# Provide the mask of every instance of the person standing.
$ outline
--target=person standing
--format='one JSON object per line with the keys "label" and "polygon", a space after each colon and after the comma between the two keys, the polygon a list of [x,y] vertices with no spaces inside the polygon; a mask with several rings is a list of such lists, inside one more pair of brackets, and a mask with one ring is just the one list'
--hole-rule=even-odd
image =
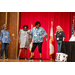
{"label": "person standing", "polygon": [[20,58],[21,53],[24,47],[25,50],[25,58],[24,58],[26,61],[27,48],[31,47],[30,46],[31,41],[30,40],[30,30],[28,30],[28,25],[24,25],[23,28],[23,30],[20,30],[19,35],[19,40],[20,48],[18,58],[19,60]]}
{"label": "person standing", "polygon": [[33,58],[35,48],[38,46],[40,57],[40,61],[44,61],[42,59],[42,49],[41,51],[43,41],[43,37],[47,36],[46,37],[46,40],[48,40],[46,31],[39,25],[41,25],[39,21],[38,20],[35,24],[35,26],[32,30],[30,34],[31,36],[31,42],[33,39],[33,45],[31,51],[31,55],[29,59],[27,60],[32,61],[33,61],[32,56]]}
{"label": "person standing", "polygon": [[5,59],[7,59],[8,47],[11,41],[10,36],[10,30],[9,32],[8,27],[5,23],[3,26],[3,30],[1,30],[1,41],[0,39],[1,45],[1,59],[3,59],[3,52],[5,49]]}
{"label": "person standing", "polygon": [[61,27],[59,26],[57,26],[56,29],[55,37],[57,41],[58,51],[59,54],[61,51],[62,40],[63,41],[65,41],[65,35]]}

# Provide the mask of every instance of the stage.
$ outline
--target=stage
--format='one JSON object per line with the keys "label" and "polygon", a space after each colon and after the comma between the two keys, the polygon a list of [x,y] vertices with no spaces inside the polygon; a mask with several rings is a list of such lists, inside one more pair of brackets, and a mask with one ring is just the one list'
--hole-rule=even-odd
{"label": "stage", "polygon": [[[26,60],[22,59],[19,60],[17,59],[10,59],[6,60],[4,59],[0,59],[0,62],[32,62],[27,60],[29,59]],[[55,62],[55,60],[44,60],[41,62]],[[38,59],[34,59],[33,62],[40,62],[40,60]]]}
{"label": "stage", "polygon": [[[65,34],[65,41],[68,41],[69,40],[71,36],[72,28],[73,21],[74,21],[74,25],[75,25],[75,21],[74,16],[75,16],[75,12],[1,12],[0,15],[0,28],[4,25],[2,24],[6,24],[7,21],[8,29],[9,31],[10,29],[10,35],[11,41],[9,45],[8,52],[7,56],[8,56],[9,59],[7,60],[0,60],[0,62],[30,62],[27,60],[25,61],[24,59],[18,60],[16,59],[19,53],[19,44],[18,37],[20,29],[24,29],[23,28],[24,25],[28,25],[28,30],[32,30],[32,27],[35,27],[35,24],[38,20],[41,24],[41,27],[43,27],[47,34],[48,40],[49,41],[46,41],[46,37],[43,38],[42,51],[42,59],[50,59],[50,51],[51,53],[50,44],[50,35],[51,25],[51,21],[53,21],[53,36],[56,32],[56,28],[58,25],[61,26]],[[55,36],[54,38],[54,54],[52,58],[55,59],[56,57],[56,53],[58,53],[57,41],[55,40]],[[38,49],[38,47],[35,48],[37,49],[35,49],[33,58],[37,59],[37,58],[39,59],[40,57]],[[27,49],[26,58],[30,58],[30,53],[31,55],[30,49]],[[24,58],[25,56],[25,52],[23,48],[21,55],[20,54],[20,58]],[[71,54],[71,52],[70,51],[72,51],[70,50],[69,53],[71,57],[72,54],[72,57],[74,55],[74,51],[73,53],[74,50],[73,49]],[[52,60],[53,61],[46,60],[43,60],[43,62],[56,62]],[[35,60],[32,62],[40,62],[40,60]],[[0,56],[1,54],[1,44],[0,46]],[[74,57],[71,58],[73,59],[71,60],[74,60]],[[65,47],[66,50],[66,48],[68,49],[68,47]],[[3,55],[5,54],[4,52]],[[69,48],[70,49],[72,49],[70,48]]]}

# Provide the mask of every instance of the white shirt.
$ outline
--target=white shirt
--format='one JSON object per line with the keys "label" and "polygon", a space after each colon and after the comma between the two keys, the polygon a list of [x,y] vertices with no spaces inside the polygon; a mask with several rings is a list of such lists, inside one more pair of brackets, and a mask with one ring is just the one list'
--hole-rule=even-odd
{"label": "white shirt", "polygon": [[75,36],[73,34],[69,41],[75,41]]}

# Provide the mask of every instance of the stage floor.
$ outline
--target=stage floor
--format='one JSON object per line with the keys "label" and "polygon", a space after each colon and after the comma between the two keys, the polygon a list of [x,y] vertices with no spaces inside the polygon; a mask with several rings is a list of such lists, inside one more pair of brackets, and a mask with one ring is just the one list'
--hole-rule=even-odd
{"label": "stage floor", "polygon": [[[19,59],[12,59],[4,60],[6,59],[1,60],[0,58],[0,62],[40,62],[40,60],[36,60],[30,61],[22,59],[18,60]],[[56,62],[53,60],[44,60],[41,62]]]}

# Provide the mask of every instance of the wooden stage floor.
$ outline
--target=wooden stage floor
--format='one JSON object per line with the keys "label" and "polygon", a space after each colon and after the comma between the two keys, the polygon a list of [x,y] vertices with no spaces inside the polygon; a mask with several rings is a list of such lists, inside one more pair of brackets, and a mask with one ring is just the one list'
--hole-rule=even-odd
{"label": "wooden stage floor", "polygon": [[[7,60],[3,59],[1,60],[0,58],[0,62],[30,62],[32,61],[28,61],[28,58],[27,60],[21,59],[20,60],[16,59],[9,59]],[[43,60],[43,62],[56,62],[53,60]],[[33,60],[32,62],[40,62],[40,60]]]}

